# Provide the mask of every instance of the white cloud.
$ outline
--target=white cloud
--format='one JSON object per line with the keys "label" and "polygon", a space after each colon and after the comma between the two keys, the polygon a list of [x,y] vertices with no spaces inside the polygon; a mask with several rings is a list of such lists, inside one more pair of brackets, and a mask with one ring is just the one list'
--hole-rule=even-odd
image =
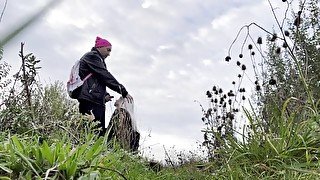
{"label": "white cloud", "polygon": [[208,59],[204,59],[203,62],[204,65],[207,66],[211,65],[212,64],[212,60]]}
{"label": "white cloud", "polygon": [[212,20],[211,25],[212,25],[212,29],[216,30],[219,29],[223,28],[224,29],[228,27],[229,26],[230,28],[230,24],[234,23],[235,19],[238,17],[236,12],[234,11],[229,12],[231,13],[221,15],[221,16],[216,18]]}
{"label": "white cloud", "polygon": [[163,51],[169,50],[174,48],[174,45],[161,45],[157,48],[157,52],[159,52],[159,53]]}
{"label": "white cloud", "polygon": [[144,0],[142,4],[140,5],[144,8],[148,8],[152,6],[157,5],[157,0]]}
{"label": "white cloud", "polygon": [[170,70],[168,74],[167,73],[167,78],[170,79],[175,79],[176,77],[176,75],[174,71]]}

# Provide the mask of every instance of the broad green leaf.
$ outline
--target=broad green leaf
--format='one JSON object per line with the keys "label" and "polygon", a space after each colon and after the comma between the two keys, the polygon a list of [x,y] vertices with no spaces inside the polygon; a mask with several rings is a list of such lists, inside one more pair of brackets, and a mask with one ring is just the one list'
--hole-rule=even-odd
{"label": "broad green leaf", "polygon": [[51,166],[54,164],[54,156],[52,152],[51,151],[51,150],[46,141],[44,141],[41,148],[41,152],[44,158],[49,162]]}
{"label": "broad green leaf", "polygon": [[24,150],[24,146],[19,140],[17,137],[18,136],[12,136],[11,139],[11,141],[14,146],[15,147],[19,150],[17,151],[23,152]]}
{"label": "broad green leaf", "polygon": [[103,144],[103,140],[105,139],[101,138],[97,140],[94,144],[89,150],[86,156],[87,161],[88,160],[92,160],[92,159],[95,154],[95,153],[99,153],[102,149],[101,145]]}
{"label": "broad green leaf", "polygon": [[77,165],[76,161],[72,160],[71,162],[70,160],[66,168],[68,169],[66,169],[67,173],[67,177],[72,178],[70,177],[74,177],[75,174],[77,169]]}

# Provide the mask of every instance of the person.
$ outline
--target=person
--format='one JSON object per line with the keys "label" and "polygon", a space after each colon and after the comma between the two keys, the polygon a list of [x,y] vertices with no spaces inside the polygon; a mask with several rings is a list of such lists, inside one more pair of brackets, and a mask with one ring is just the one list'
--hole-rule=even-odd
{"label": "person", "polygon": [[100,130],[98,133],[99,136],[104,136],[106,132],[105,123],[105,103],[112,100],[113,96],[112,96],[106,91],[106,87],[120,94],[124,98],[130,102],[134,101],[133,100],[132,96],[128,93],[125,87],[117,81],[113,75],[108,71],[106,66],[105,59],[110,55],[112,48],[111,43],[107,40],[97,36],[95,41],[95,45],[89,53],[84,54],[80,60],[79,75],[81,79],[88,77],[84,82],[78,96],[79,108],[79,112],[84,115],[87,114],[89,115],[94,114],[94,121],[99,122],[97,126]]}

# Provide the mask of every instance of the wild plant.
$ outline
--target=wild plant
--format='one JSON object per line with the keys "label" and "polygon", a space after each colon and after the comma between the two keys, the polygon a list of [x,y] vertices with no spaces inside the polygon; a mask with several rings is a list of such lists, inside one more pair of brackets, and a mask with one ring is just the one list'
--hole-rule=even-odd
{"label": "wild plant", "polygon": [[[279,20],[276,14],[282,8],[275,8],[269,0],[268,1],[274,18],[277,24],[277,28],[270,31],[255,23],[243,26],[230,46],[228,56],[224,59],[228,63],[234,63],[241,71],[232,83],[235,89],[223,93],[222,88],[216,86],[206,93],[210,101],[210,106],[207,111],[203,109],[204,115],[202,119],[207,127],[204,131],[204,145],[209,149],[209,157],[214,162],[226,165],[216,172],[224,173],[228,172],[233,177],[239,177],[248,178],[248,174],[254,177],[270,177],[283,178],[303,176],[308,177],[315,177],[320,175],[318,170],[319,134],[319,95],[319,60],[319,35],[320,29],[318,0],[309,0],[299,1],[299,11],[292,13],[292,18],[288,17],[289,10],[293,9],[293,1],[283,1],[283,21]],[[242,31],[246,32],[237,58],[232,58],[231,50],[239,40]],[[268,34],[266,40],[261,37],[253,38],[251,27],[255,27]],[[243,52],[246,46],[249,53]],[[245,94],[251,93],[251,97]]]}

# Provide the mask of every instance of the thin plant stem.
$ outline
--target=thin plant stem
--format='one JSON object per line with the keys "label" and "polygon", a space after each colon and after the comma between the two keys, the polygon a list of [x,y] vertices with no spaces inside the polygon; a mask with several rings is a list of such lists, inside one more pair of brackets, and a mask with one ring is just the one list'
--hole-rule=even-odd
{"label": "thin plant stem", "polygon": [[2,11],[1,14],[0,19],[0,23],[2,21],[3,17],[7,4],[7,0],[6,0]]}

